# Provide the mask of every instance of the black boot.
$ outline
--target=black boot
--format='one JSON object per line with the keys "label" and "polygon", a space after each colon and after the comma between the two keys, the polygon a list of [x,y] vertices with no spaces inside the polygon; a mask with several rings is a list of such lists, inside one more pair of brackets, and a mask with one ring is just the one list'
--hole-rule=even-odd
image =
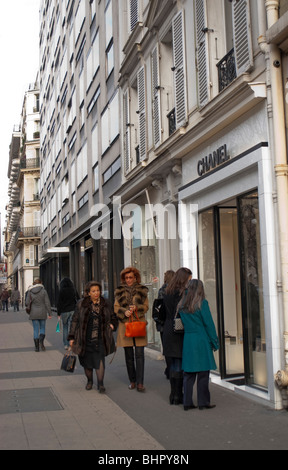
{"label": "black boot", "polygon": [[34,339],[35,348],[35,352],[39,352],[39,339]]}
{"label": "black boot", "polygon": [[41,350],[44,351],[46,350],[44,344],[45,335],[44,334],[40,334],[40,338],[39,339]]}
{"label": "black boot", "polygon": [[173,371],[171,372],[170,370],[170,380],[171,392],[169,398],[169,400],[171,405],[175,403],[174,402],[176,391],[176,385],[175,372]]}
{"label": "black boot", "polygon": [[175,405],[182,404],[183,404],[183,375],[182,371],[178,372],[174,372],[175,384],[175,388],[174,403]]}

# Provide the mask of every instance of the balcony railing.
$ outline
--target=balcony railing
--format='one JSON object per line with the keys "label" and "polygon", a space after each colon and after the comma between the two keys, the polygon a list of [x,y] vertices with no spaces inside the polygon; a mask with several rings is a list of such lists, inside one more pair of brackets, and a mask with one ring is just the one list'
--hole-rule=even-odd
{"label": "balcony railing", "polygon": [[234,51],[234,47],[218,62],[217,66],[218,70],[218,74],[219,92],[220,92],[226,87],[237,77],[236,70]]}
{"label": "balcony railing", "polygon": [[20,169],[31,169],[40,168],[40,161],[39,157],[33,158],[28,158],[28,159],[25,157],[20,159]]}
{"label": "balcony railing", "polygon": [[35,226],[33,227],[20,227],[18,230],[18,239],[21,238],[27,238],[36,237],[40,237],[41,233],[41,231],[40,226]]}

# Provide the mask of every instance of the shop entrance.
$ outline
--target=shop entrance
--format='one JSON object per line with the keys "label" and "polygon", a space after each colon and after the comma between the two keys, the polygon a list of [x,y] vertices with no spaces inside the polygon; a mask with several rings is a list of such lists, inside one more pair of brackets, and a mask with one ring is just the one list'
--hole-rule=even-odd
{"label": "shop entrance", "polygon": [[260,246],[258,195],[254,193],[234,200],[201,213],[199,217],[199,276],[204,282],[207,299],[210,305],[214,321],[217,326],[220,343],[220,349],[216,356],[216,362],[222,379],[242,377],[243,383],[266,387],[266,359],[264,314],[262,296],[262,276]]}

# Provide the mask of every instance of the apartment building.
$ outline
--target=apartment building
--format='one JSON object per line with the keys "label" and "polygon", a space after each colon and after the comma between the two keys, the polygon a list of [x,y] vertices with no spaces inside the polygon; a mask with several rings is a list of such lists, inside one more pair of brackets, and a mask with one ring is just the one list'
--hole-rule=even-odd
{"label": "apartment building", "polygon": [[39,148],[40,144],[39,113],[39,86],[37,78],[35,82],[30,84],[23,101],[20,125],[14,127],[10,146],[8,171],[9,185],[8,193],[9,201],[7,206],[5,234],[5,246],[4,253],[7,258],[8,286],[12,287],[16,286],[20,291],[22,298],[24,298],[25,293],[35,278],[39,277],[39,267],[40,227],[40,198],[39,193],[40,167]]}
{"label": "apartment building", "polygon": [[[118,193],[123,206],[134,203],[134,235],[131,241],[123,243],[125,264],[133,263],[139,268],[152,297],[156,295],[166,270],[186,266],[192,268],[193,276],[202,278],[218,331],[221,347],[216,356],[218,369],[213,378],[218,383],[271,402],[281,408],[281,397],[274,381],[274,373],[285,366],[284,343],[288,344],[283,325],[287,323],[286,295],[287,205],[287,155],[284,90],[288,81],[285,72],[287,40],[287,1],[202,0],[164,1],[131,1],[123,8],[119,8],[120,32],[123,54],[120,71],[122,122],[122,185]],[[150,340],[156,335],[151,329]]]}
{"label": "apartment building", "polygon": [[123,266],[122,245],[121,240],[94,239],[91,235],[90,227],[98,214],[100,204],[111,205],[111,196],[121,184],[121,158],[118,74],[120,57],[118,39],[118,1],[61,0],[42,0],[40,14],[40,71],[41,161],[41,182],[40,186],[42,234],[41,276],[48,290],[52,304],[56,306],[59,283],[64,276],[71,276],[79,293],[83,292],[85,283],[92,279],[101,281],[104,294],[111,297],[119,280],[119,273]]}
{"label": "apartment building", "polygon": [[[40,49],[41,209],[42,239],[41,274],[55,306],[59,280],[69,274],[81,294],[85,282],[92,278],[101,280],[104,294],[112,298],[122,267],[133,264],[140,270],[143,282],[148,286],[150,306],[157,294],[166,270],[187,266],[203,281],[217,328],[221,346],[216,356],[218,369],[213,381],[279,407],[283,406],[280,393],[274,382],[274,372],[285,367],[285,351],[288,311],[286,280],[287,188],[287,106],[284,99],[287,80],[287,0],[100,0],[42,0],[41,8]],[[148,340],[160,348],[160,337],[148,312]]]}

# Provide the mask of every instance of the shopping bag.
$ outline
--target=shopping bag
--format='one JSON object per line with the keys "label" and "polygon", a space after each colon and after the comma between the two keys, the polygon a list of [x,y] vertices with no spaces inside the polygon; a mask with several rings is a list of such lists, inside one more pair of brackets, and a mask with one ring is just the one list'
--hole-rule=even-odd
{"label": "shopping bag", "polygon": [[76,356],[69,352],[68,354],[64,355],[61,365],[61,370],[63,370],[70,373],[73,373],[75,368],[76,360]]}
{"label": "shopping bag", "polygon": [[60,333],[61,332],[60,321],[60,319],[57,323],[56,328],[56,333]]}

